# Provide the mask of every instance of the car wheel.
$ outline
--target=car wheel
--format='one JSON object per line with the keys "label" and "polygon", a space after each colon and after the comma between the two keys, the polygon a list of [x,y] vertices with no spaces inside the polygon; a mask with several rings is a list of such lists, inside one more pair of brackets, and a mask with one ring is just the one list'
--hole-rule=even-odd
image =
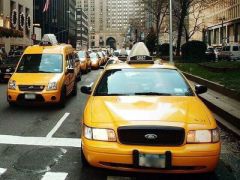
{"label": "car wheel", "polygon": [[8,102],[10,107],[15,107],[16,105],[16,103],[14,102],[9,102],[11,101]]}
{"label": "car wheel", "polygon": [[91,72],[92,68],[91,67],[91,63],[88,68],[88,71]]}
{"label": "car wheel", "polygon": [[77,76],[77,81],[81,81],[82,72],[80,70],[79,73]]}
{"label": "car wheel", "polygon": [[81,158],[82,168],[89,167],[90,165],[86,159],[82,149],[82,146],[81,148]]}
{"label": "car wheel", "polygon": [[72,92],[72,96],[77,96],[77,82],[75,80],[74,86]]}
{"label": "car wheel", "polygon": [[61,93],[61,95],[59,105],[61,108],[64,108],[66,103],[66,87],[63,87]]}

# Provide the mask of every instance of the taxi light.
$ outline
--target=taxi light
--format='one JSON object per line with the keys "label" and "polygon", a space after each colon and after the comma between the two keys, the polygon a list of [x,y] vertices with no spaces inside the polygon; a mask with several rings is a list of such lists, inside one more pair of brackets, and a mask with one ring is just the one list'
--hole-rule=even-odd
{"label": "taxi light", "polygon": [[116,136],[114,130],[110,129],[93,128],[92,128],[85,126],[84,127],[84,137],[91,140],[103,141],[107,141],[112,142],[116,141]]}
{"label": "taxi light", "polygon": [[8,89],[16,90],[16,81],[14,80],[10,80],[8,84]]}
{"label": "taxi light", "polygon": [[48,84],[47,91],[52,90],[57,90],[57,82],[49,82]]}
{"label": "taxi light", "polygon": [[197,130],[189,131],[187,135],[187,143],[214,143],[219,142],[220,138],[219,137],[219,133],[218,129],[214,129],[212,130]]}

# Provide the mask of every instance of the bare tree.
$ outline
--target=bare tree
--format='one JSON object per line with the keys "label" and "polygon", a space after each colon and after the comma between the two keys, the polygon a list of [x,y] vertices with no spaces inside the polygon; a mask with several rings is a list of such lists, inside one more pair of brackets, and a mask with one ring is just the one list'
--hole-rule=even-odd
{"label": "bare tree", "polygon": [[168,12],[168,8],[169,4],[168,0],[140,0],[140,3],[143,4],[144,4],[145,9],[148,14],[152,16],[152,22],[156,28],[155,27],[156,31],[157,39],[157,44],[159,44],[159,39],[161,27],[163,23],[164,19]]}
{"label": "bare tree", "polygon": [[[191,37],[198,31],[199,31],[201,27],[201,23],[200,19],[202,18],[202,13],[204,9],[214,5],[214,4],[221,3],[229,3],[229,0],[178,0],[174,1],[174,14],[175,16],[178,20],[178,26],[177,45],[177,52],[176,52],[179,57],[180,53],[181,41],[182,39],[184,31],[185,33],[186,42],[188,42]],[[192,20],[194,21],[192,29],[189,29],[187,19],[191,14],[193,18]]]}

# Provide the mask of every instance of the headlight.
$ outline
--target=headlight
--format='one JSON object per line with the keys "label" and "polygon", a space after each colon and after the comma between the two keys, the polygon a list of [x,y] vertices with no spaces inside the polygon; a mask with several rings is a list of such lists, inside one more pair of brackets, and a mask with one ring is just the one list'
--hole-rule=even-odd
{"label": "headlight", "polygon": [[218,129],[215,129],[211,130],[193,130],[188,132],[187,137],[187,143],[214,143],[219,142],[220,138],[219,132]]}
{"label": "headlight", "polygon": [[16,81],[14,80],[10,80],[8,84],[8,89],[16,90]]}
{"label": "headlight", "polygon": [[110,129],[93,128],[92,128],[85,126],[84,127],[84,131],[83,129],[84,137],[91,140],[105,141],[109,141],[112,142],[116,141],[116,136],[114,130]]}
{"label": "headlight", "polygon": [[8,73],[11,72],[11,71],[10,67],[9,69],[6,69],[7,74]]}
{"label": "headlight", "polygon": [[49,82],[48,85],[47,89],[48,91],[51,90],[57,90],[57,82]]}

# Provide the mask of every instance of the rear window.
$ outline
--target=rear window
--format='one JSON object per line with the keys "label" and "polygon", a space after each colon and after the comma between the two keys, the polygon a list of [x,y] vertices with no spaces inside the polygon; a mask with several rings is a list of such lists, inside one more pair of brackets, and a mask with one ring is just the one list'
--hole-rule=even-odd
{"label": "rear window", "polygon": [[239,51],[239,46],[233,46],[233,51]]}

